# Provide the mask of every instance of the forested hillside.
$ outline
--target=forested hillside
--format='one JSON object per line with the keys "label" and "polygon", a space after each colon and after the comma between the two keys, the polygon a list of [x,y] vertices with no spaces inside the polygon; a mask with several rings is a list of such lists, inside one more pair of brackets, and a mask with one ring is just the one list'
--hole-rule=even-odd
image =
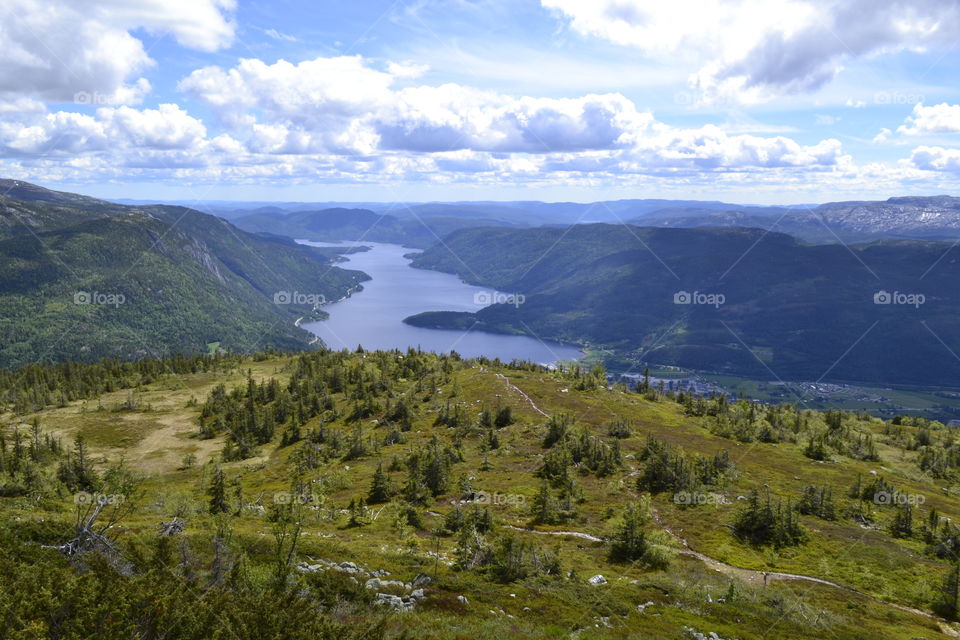
{"label": "forested hillside", "polygon": [[524,295],[523,304],[497,304],[473,314],[421,314],[407,320],[419,326],[446,327],[529,334],[608,349],[629,360],[770,378],[817,380],[826,379],[880,383],[960,386],[960,362],[948,346],[960,340],[960,303],[956,288],[960,267],[955,247],[944,242],[886,241],[862,245],[808,245],[789,236],[757,229],[664,229],[598,224],[559,229],[473,229],[456,232],[415,259],[414,266],[456,273],[469,282]]}
{"label": "forested hillside", "polygon": [[895,639],[955,637],[960,467],[956,439],[942,424],[921,419],[891,419],[676,393],[647,383],[608,386],[603,370],[550,369],[412,352],[267,353],[31,367],[0,374],[2,429],[0,433],[0,600],[3,635],[19,637],[98,638],[161,637],[422,638],[650,638]]}
{"label": "forested hillside", "polygon": [[35,361],[72,359],[92,360],[107,356],[123,358],[205,352],[212,347],[247,353],[268,346],[291,348],[309,346],[312,335],[293,325],[299,316],[322,317],[321,301],[340,299],[367,278],[363,273],[338,268],[321,253],[279,237],[267,237],[243,232],[221,219],[186,208],[162,206],[128,207],[17,182],[0,205],[0,366],[8,367]]}

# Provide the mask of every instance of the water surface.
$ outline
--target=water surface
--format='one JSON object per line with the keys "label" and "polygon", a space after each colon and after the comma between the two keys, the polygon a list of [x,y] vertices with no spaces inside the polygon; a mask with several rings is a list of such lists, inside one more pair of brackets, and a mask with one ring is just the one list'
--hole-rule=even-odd
{"label": "water surface", "polygon": [[[320,337],[330,349],[363,347],[370,350],[420,348],[426,351],[445,352],[456,351],[466,357],[486,356],[503,360],[521,359],[541,363],[578,359],[583,354],[577,348],[526,336],[493,334],[476,331],[443,330],[415,327],[402,323],[404,318],[426,311],[458,311],[475,312],[487,304],[491,296],[502,293],[464,283],[455,275],[413,268],[404,256],[417,250],[392,244],[364,242],[356,244],[372,250],[346,255],[348,261],[340,266],[366,272],[373,279],[363,283],[363,289],[348,298],[323,307],[331,316],[325,321],[303,323],[302,327]],[[302,244],[325,247],[345,245],[297,240]]]}

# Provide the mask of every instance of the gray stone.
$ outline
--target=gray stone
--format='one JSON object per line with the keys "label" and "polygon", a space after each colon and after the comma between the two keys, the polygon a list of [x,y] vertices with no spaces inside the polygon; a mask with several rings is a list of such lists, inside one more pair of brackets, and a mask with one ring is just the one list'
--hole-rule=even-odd
{"label": "gray stone", "polygon": [[397,596],[383,593],[377,593],[374,602],[375,605],[387,606],[396,611],[409,611],[413,609],[413,603],[404,603],[403,599]]}
{"label": "gray stone", "polygon": [[432,582],[432,578],[429,576],[423,573],[419,574],[412,580],[411,585],[416,588],[430,585]]}

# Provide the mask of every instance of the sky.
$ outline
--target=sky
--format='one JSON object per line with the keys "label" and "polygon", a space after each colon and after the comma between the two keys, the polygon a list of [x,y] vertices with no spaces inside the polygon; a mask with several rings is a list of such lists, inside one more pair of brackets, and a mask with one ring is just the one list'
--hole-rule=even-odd
{"label": "sky", "polygon": [[0,175],[107,198],[199,200],[365,201],[506,200],[582,201],[658,197],[780,204],[960,193],[960,0],[46,0],[17,0],[0,4]]}

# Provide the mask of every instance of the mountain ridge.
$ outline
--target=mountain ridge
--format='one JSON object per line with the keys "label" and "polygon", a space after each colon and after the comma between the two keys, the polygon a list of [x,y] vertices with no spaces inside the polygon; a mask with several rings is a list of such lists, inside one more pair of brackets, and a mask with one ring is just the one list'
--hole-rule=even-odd
{"label": "mountain ridge", "polygon": [[268,344],[280,348],[308,348],[316,338],[294,324],[298,317],[323,317],[322,302],[342,298],[368,278],[365,274],[336,267],[323,253],[279,238],[249,234],[216,217],[187,208],[162,205],[128,207],[18,183],[10,192],[30,200],[0,197],[0,331],[0,366],[11,366],[40,358],[91,360],[106,356],[126,358],[221,349],[244,351]]}

